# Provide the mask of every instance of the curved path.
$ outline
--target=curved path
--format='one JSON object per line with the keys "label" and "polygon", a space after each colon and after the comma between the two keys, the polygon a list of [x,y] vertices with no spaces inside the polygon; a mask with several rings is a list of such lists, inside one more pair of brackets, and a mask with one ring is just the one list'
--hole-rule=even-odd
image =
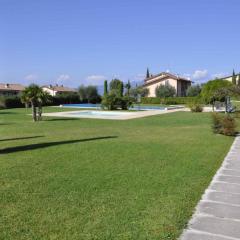
{"label": "curved path", "polygon": [[214,177],[210,185],[203,196],[201,201],[197,205],[196,211],[189,223],[187,228],[179,239],[184,240],[240,240],[240,136],[237,136],[232,146],[221,167]]}

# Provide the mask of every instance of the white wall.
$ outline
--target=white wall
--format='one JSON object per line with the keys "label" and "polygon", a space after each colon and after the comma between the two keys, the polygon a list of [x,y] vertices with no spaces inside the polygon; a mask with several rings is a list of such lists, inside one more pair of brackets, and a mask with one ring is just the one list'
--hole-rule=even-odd
{"label": "white wall", "polygon": [[[160,82],[158,82],[148,86],[145,87],[148,89],[149,89],[149,93],[148,97],[156,97],[155,91],[156,87],[161,86],[159,85],[164,85],[168,84],[175,88],[176,92],[177,92],[177,80],[170,78],[166,79],[165,79]],[[153,79],[155,80],[158,78]]]}

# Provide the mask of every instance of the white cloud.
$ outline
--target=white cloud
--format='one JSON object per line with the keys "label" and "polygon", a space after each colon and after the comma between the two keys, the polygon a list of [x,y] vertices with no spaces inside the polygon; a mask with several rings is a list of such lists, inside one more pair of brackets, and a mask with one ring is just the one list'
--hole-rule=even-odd
{"label": "white cloud", "polygon": [[35,74],[28,74],[30,75],[26,75],[24,78],[24,80],[28,81],[29,82],[33,82],[37,80],[38,78],[39,77]]}
{"label": "white cloud", "polygon": [[217,74],[212,74],[212,78],[214,79],[218,78],[222,78],[228,74],[225,73],[215,73]]}
{"label": "white cloud", "polygon": [[102,83],[106,78],[104,75],[91,75],[86,78],[87,84],[98,85]]}
{"label": "white cloud", "polygon": [[134,76],[134,80],[139,81],[141,81],[145,79],[146,75],[144,74],[138,74]]}
{"label": "white cloud", "polygon": [[70,75],[66,74],[61,74],[57,79],[58,82],[63,82],[69,80],[71,78]]}
{"label": "white cloud", "polygon": [[208,75],[208,71],[206,70],[196,70],[193,74],[192,76],[193,80],[201,80],[207,77]]}

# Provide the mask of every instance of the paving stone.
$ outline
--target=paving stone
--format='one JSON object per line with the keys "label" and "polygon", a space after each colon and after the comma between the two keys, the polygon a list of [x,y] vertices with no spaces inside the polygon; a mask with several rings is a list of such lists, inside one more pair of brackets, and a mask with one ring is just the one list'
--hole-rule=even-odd
{"label": "paving stone", "polygon": [[[198,211],[201,213],[209,214],[217,217],[224,218],[235,219],[240,220],[240,206],[238,207],[225,204],[217,203],[203,201],[199,204],[198,209]],[[239,223],[239,229],[240,227],[240,221]]]}
{"label": "paving stone", "polygon": [[219,175],[217,178],[218,181],[222,181],[231,183],[240,184],[240,177],[234,176],[227,176]]}
{"label": "paving stone", "polygon": [[223,202],[229,204],[233,204],[240,205],[240,194],[234,194],[222,192],[218,192],[212,191],[214,192],[210,192],[206,195],[206,199],[208,199],[212,201],[216,201]]}
{"label": "paving stone", "polygon": [[205,233],[197,233],[193,231],[189,230],[187,231],[183,234],[183,235],[181,239],[184,240],[230,240],[231,238],[222,237],[214,235],[212,235]]}
{"label": "paving stone", "polygon": [[240,162],[232,162],[234,161],[230,162],[231,163],[228,162],[225,166],[227,169],[240,170]]}
{"label": "paving stone", "polygon": [[190,228],[197,230],[206,232],[214,234],[222,235],[226,237],[240,238],[240,222],[238,221],[227,220],[223,219],[210,217],[206,216],[197,216],[194,220],[194,221],[190,226]]}
{"label": "paving stone", "polygon": [[239,176],[240,178],[240,171],[232,170],[222,169],[224,170],[222,170],[218,173],[225,175],[235,176]]}
{"label": "paving stone", "polygon": [[222,183],[216,182],[212,184],[211,183],[210,189],[223,192],[232,193],[240,194],[240,186],[236,184],[226,183]]}

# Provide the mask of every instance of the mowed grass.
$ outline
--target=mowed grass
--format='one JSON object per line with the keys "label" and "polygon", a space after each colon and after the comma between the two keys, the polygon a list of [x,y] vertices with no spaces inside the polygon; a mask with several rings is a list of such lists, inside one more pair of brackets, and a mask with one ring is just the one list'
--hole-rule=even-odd
{"label": "mowed grass", "polygon": [[[0,144],[0,239],[9,240],[59,239],[63,240],[76,239],[92,240],[97,239],[145,239],[177,239],[191,216],[195,206],[217,170],[221,164],[233,141],[233,138],[213,134],[211,130],[211,122],[210,115],[206,113],[195,114],[184,112],[180,112],[132,120],[122,121],[83,119],[71,119],[45,118],[43,122],[33,123],[26,109],[0,110],[0,127],[1,131]],[[48,108],[44,111],[56,111],[60,109]]]}

